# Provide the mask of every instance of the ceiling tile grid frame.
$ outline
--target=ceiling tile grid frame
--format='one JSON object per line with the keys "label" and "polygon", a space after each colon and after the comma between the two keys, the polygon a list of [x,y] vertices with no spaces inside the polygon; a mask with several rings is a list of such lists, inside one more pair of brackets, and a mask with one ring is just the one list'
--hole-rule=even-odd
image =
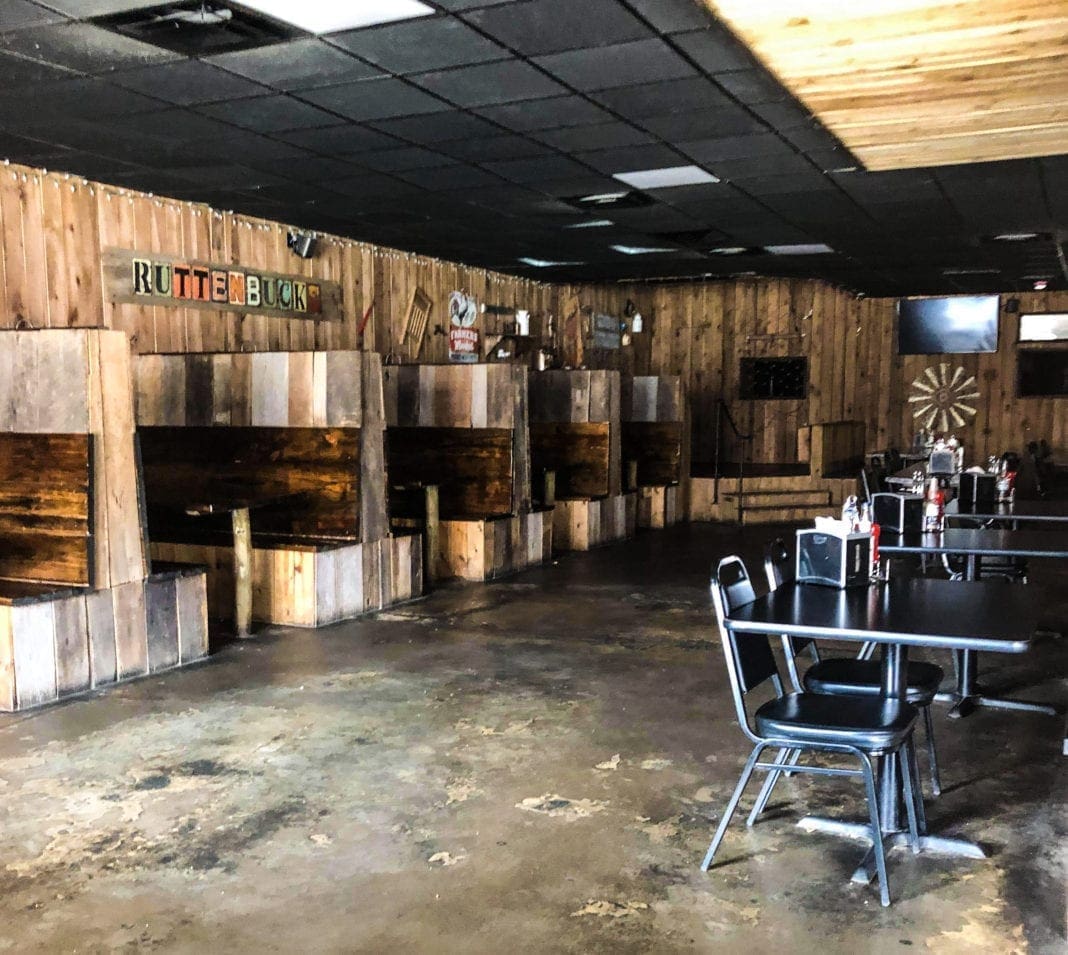
{"label": "ceiling tile grid frame", "polygon": [[[386,236],[391,201],[404,200],[404,228],[388,228],[388,241],[447,256],[441,237],[463,224],[463,254],[473,263],[521,273],[520,255],[549,260],[560,247],[583,267],[538,271],[540,276],[584,278],[746,272],[816,275],[869,292],[957,290],[1022,282],[1016,256],[980,241],[1005,222],[1056,236],[1066,203],[1063,184],[1048,161],[988,164],[978,181],[952,166],[927,176],[924,193],[856,168],[856,160],[695,0],[535,0],[434,2],[441,12],[430,17],[191,60],[115,36],[116,56],[104,56],[98,26],[64,20],[153,5],[122,0],[66,0],[45,4],[0,0],[0,80],[12,78],[14,97],[0,100],[0,141],[13,156],[55,157],[60,167],[141,188],[199,181],[228,206],[374,241]],[[652,166],[697,164],[725,180],[713,185],[649,191],[650,205],[622,213],[609,228],[568,231],[583,214],[564,199],[622,188],[612,174]],[[828,243],[840,254],[819,257],[708,254],[716,246]],[[92,105],[104,123],[63,119],[62,76],[84,84],[83,72],[93,76],[73,101]],[[939,236],[925,269],[895,267],[924,235]],[[609,250],[615,244],[672,247],[674,253],[625,257]],[[18,93],[32,83],[42,110],[27,110]],[[1017,204],[1003,199],[1018,190],[1038,198]],[[226,162],[238,163],[233,175],[219,172]]]}

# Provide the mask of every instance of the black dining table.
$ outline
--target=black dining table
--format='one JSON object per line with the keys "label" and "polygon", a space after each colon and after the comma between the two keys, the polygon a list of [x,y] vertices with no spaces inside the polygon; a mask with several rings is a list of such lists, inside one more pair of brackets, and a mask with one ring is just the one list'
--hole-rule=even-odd
{"label": "black dining table", "polygon": [[[939,533],[882,533],[879,542],[880,555],[885,556],[908,554],[958,556],[965,557],[964,578],[967,582],[979,580],[982,557],[1060,559],[1068,558],[1068,524],[1057,528],[1037,529],[970,528],[950,527]],[[978,706],[1038,712],[1056,716],[1061,710],[1049,704],[998,697],[983,692],[977,683],[977,648],[959,648],[956,659],[956,688],[954,693],[939,698],[952,704],[950,716],[965,717]],[[1030,587],[1019,587],[1024,599],[1039,608],[1042,599]]]}
{"label": "black dining table", "polygon": [[[795,582],[787,583],[763,597],[734,609],[724,625],[737,634],[789,635],[820,640],[881,644],[883,697],[905,699],[908,647],[919,646],[957,650],[1023,653],[1030,648],[1037,622],[1037,601],[1027,588],[1013,587],[1001,581],[954,582],[942,579],[904,578],[864,586],[839,589]],[[880,818],[888,846],[907,845],[907,836],[902,827],[901,778],[897,755],[883,756],[879,768]],[[974,858],[986,858],[982,848],[970,840],[932,835],[923,824],[919,847],[930,852]],[[869,839],[868,825],[809,816],[798,822],[802,827],[857,839]],[[853,876],[854,881],[869,882],[874,874],[873,855],[870,850]]]}
{"label": "black dining table", "polygon": [[1011,525],[1026,525],[1028,529],[1035,525],[1047,525],[1068,524],[1068,500],[1018,500],[1011,502],[987,502],[964,504],[958,499],[946,504],[945,513],[946,522],[955,523],[974,521],[984,524]]}

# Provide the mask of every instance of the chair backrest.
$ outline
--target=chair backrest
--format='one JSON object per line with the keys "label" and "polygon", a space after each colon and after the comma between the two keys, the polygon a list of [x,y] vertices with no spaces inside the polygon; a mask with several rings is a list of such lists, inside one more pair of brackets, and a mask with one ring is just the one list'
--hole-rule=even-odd
{"label": "chair backrest", "polygon": [[[794,580],[796,576],[796,569],[794,557],[782,537],[778,537],[765,546],[764,563],[769,591],[774,591],[783,584]],[[800,688],[799,677],[793,659],[806,648],[811,646],[814,657],[818,660],[818,654],[812,639],[783,635],[783,647],[791,680],[796,690]]]}
{"label": "chair backrest", "polygon": [[739,557],[732,555],[721,560],[712,579],[711,591],[720,628],[732,686],[741,724],[746,725],[743,696],[767,680],[774,679],[777,692],[781,692],[781,682],[768,637],[762,634],[745,634],[738,638],[725,622],[733,610],[755,599],[755,593],[745,565]]}

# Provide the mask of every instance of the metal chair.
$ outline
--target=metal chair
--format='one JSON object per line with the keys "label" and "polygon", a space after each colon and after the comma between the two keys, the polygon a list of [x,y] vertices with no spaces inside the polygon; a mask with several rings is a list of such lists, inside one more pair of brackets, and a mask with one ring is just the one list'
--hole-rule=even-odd
{"label": "metal chair", "polygon": [[[755,634],[736,635],[725,623],[733,609],[756,598],[742,559],[732,556],[721,560],[710,585],[739,725],[754,745],[700,868],[708,871],[755,768],[769,773],[756,803],[762,808],[781,774],[799,772],[831,776],[861,777],[864,781],[870,817],[870,828],[883,906],[891,904],[872,758],[900,753],[909,826],[909,843],[914,852],[918,852],[917,815],[914,784],[916,765],[911,739],[918,712],[906,701],[878,699],[867,696],[832,696],[812,693],[785,693],[768,637]],[[836,753],[857,758],[861,768],[856,769],[801,763],[798,758],[805,752]],[[757,708],[751,719],[746,706],[746,695],[770,680],[776,697]],[[758,762],[761,753],[770,746],[779,749],[775,762]]]}
{"label": "metal chair", "polygon": [[[782,638],[785,658],[792,685],[796,692],[806,691],[814,693],[878,696],[881,691],[880,663],[872,658],[876,644],[864,644],[856,658],[821,659],[815,641],[784,636]],[[941,794],[940,779],[931,708],[944,676],[944,671],[935,664],[919,661],[909,661],[907,671],[907,701],[919,709],[923,716],[931,780],[931,790],[934,797]],[[794,578],[793,559],[782,538],[776,538],[765,550],[765,571],[769,590],[773,591],[784,582]],[[801,679],[796,666],[796,657],[807,647],[815,660]]]}

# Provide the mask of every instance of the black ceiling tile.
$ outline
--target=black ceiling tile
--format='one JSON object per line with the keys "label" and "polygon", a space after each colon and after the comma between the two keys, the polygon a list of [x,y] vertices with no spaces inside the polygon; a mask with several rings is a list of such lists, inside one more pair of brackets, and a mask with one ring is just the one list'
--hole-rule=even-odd
{"label": "black ceiling tile", "polygon": [[106,117],[152,111],[163,106],[159,102],[96,78],[79,78],[40,84],[0,94],[0,117],[31,117],[35,123],[51,119],[58,121],[67,117]]}
{"label": "black ceiling tile", "polygon": [[423,145],[459,139],[491,136],[501,132],[498,128],[476,116],[456,109],[434,114],[377,121],[372,124],[374,128],[390,135]]}
{"label": "black ceiling tile", "polygon": [[564,156],[549,156],[536,158],[488,162],[483,164],[489,170],[513,182],[522,183],[529,183],[580,176],[587,171],[580,164]]}
{"label": "black ceiling tile", "polygon": [[499,184],[500,179],[492,174],[475,166],[457,163],[452,165],[410,170],[398,173],[398,177],[430,191],[472,189]]}
{"label": "black ceiling tile", "polygon": [[301,98],[311,103],[358,121],[375,120],[445,111],[450,108],[447,104],[402,80],[393,78],[372,79],[336,86],[302,92]]}
{"label": "black ceiling tile", "polygon": [[[834,183],[825,175],[813,169],[811,173],[797,173],[748,179],[738,185],[746,192],[763,199],[774,196],[781,197],[797,193],[836,193],[837,189]],[[818,201],[826,201],[821,197]]]}
{"label": "black ceiling tile", "polygon": [[767,126],[740,108],[731,107],[722,109],[714,109],[675,113],[654,117],[645,117],[634,122],[660,137],[673,142],[686,141],[702,138],[742,136],[767,131]]}
{"label": "black ceiling tile", "polygon": [[743,103],[751,105],[778,102],[789,99],[789,93],[771,74],[762,69],[755,69],[717,74],[713,77],[717,83]]}
{"label": "black ceiling tile", "polygon": [[775,154],[763,156],[754,156],[736,159],[715,161],[707,163],[708,168],[721,179],[739,182],[744,189],[746,180],[771,176],[790,175],[810,176],[815,167],[801,155]]}
{"label": "black ceiling tile", "polygon": [[329,41],[393,73],[400,74],[421,72],[503,59],[509,56],[508,51],[453,17],[424,17],[381,26],[331,35]]}
{"label": "black ceiling tile", "polygon": [[697,228],[697,223],[679,210],[656,202],[653,206],[628,209],[618,209],[604,217],[611,219],[616,226],[641,232],[657,232],[693,230]]}
{"label": "black ceiling tile", "polygon": [[455,140],[439,145],[441,151],[457,159],[478,162],[536,157],[549,154],[553,151],[549,147],[521,136],[506,134],[498,136]]}
{"label": "black ceiling tile", "polygon": [[562,51],[621,43],[651,37],[653,32],[616,0],[529,0],[507,6],[483,9],[466,15],[465,19],[508,46],[528,57]]}
{"label": "black ceiling tile", "polygon": [[532,209],[537,203],[544,201],[545,197],[536,192],[518,185],[502,183],[490,187],[478,190],[476,194],[471,200],[490,207],[524,211]]}
{"label": "black ceiling tile", "polygon": [[793,149],[772,133],[756,134],[721,138],[717,137],[690,141],[681,141],[674,143],[679,150],[699,162],[706,163],[744,158],[774,155],[795,155]]}
{"label": "black ceiling tile", "polygon": [[420,74],[410,77],[412,82],[462,107],[482,107],[508,102],[557,96],[565,92],[564,88],[525,62],[513,59],[438,72]]}
{"label": "black ceiling tile", "polygon": [[394,147],[398,145],[397,140],[378,131],[350,123],[328,127],[276,134],[274,138],[317,152],[333,155],[344,155],[374,149]]}
{"label": "black ceiling tile", "polygon": [[653,136],[624,122],[611,122],[589,126],[578,126],[532,133],[532,137],[553,147],[567,152],[587,150],[609,149],[648,144],[653,141]]}
{"label": "black ceiling tile", "polygon": [[331,189],[341,194],[360,200],[380,199],[394,201],[424,195],[424,191],[413,185],[388,176],[372,173],[363,173],[358,176],[348,180],[337,180],[331,183]]}
{"label": "black ceiling tile", "polygon": [[286,182],[279,184],[265,186],[261,188],[253,188],[247,191],[250,196],[257,199],[263,199],[291,204],[298,204],[324,202],[329,201],[329,192],[325,192],[321,186],[296,182]]}
{"label": "black ceiling tile", "polygon": [[726,29],[717,24],[701,30],[673,35],[671,41],[708,73],[715,74],[723,72],[758,68],[759,64],[747,48]]}
{"label": "black ceiling tile", "polygon": [[113,73],[109,78],[114,83],[125,88],[178,105],[191,105],[261,95],[271,91],[257,84],[194,59]]}
{"label": "black ceiling tile", "polygon": [[379,70],[317,39],[304,38],[243,51],[227,53],[207,58],[206,62],[254,81],[288,91],[334,85],[366,79],[381,75]]}
{"label": "black ceiling tile", "polygon": [[[130,164],[111,158],[73,151],[68,151],[61,156],[55,156],[47,166],[49,170],[67,172],[96,181],[109,182],[116,176],[124,173],[129,174],[139,170]],[[150,170],[140,170],[146,173]]]}
{"label": "black ceiling tile", "polygon": [[[536,188],[548,195],[561,198],[568,198],[622,191],[627,188],[617,180],[613,179],[609,176],[601,176],[592,172],[588,172],[582,176],[557,179],[537,184]],[[591,215],[599,218],[596,212],[591,211]],[[606,213],[605,218],[611,218]]]}
{"label": "black ceiling tile", "polygon": [[60,14],[25,0],[0,0],[0,33],[5,33],[32,27],[42,26],[53,23],[62,22],[65,18]]}
{"label": "black ceiling tile", "polygon": [[752,104],[749,108],[763,120],[776,129],[781,131],[799,129],[806,129],[819,126],[819,122],[813,116],[802,104],[792,99],[778,101]]}
{"label": "black ceiling tile", "polygon": [[59,67],[11,54],[0,52],[0,89],[9,90],[16,87],[60,80],[77,76],[78,74]]}
{"label": "black ceiling tile", "polygon": [[666,33],[695,30],[707,27],[713,22],[712,15],[695,0],[627,0],[629,6],[648,21],[657,29]]}
{"label": "black ceiling tile", "polygon": [[362,153],[353,157],[353,161],[364,167],[381,172],[390,173],[429,168],[451,164],[455,161],[451,157],[417,146],[401,146],[401,147]]}
{"label": "black ceiling tile", "polygon": [[339,178],[348,178],[359,172],[359,167],[353,163],[309,153],[304,153],[282,157],[261,158],[257,156],[245,159],[245,163],[257,169],[290,179],[311,182],[327,182]]}
{"label": "black ceiling tile", "polygon": [[100,73],[178,59],[178,55],[105,30],[88,23],[69,22],[60,24],[28,29],[4,36],[0,40],[4,49],[38,60],[78,71]]}
{"label": "black ceiling tile", "polygon": [[782,136],[791,143],[804,151],[835,148],[841,145],[840,141],[830,132],[814,121],[811,125],[781,129]]}
{"label": "black ceiling tile", "polygon": [[81,19],[147,8],[160,5],[158,0],[104,0],[47,0],[46,5],[66,15],[76,19]]}
{"label": "black ceiling tile", "polygon": [[593,99],[626,118],[658,117],[668,114],[729,107],[734,105],[732,99],[705,77],[694,76],[689,78],[637,85],[630,85],[592,93]]}
{"label": "black ceiling tile", "polygon": [[210,152],[214,150],[217,155],[244,162],[249,156],[255,156],[259,159],[284,158],[302,155],[302,150],[294,145],[248,131],[234,128],[222,142],[205,142],[205,151]]}
{"label": "black ceiling tile", "polygon": [[805,155],[821,170],[831,172],[845,170],[860,170],[859,161],[854,157],[843,147],[838,148],[806,151]]}
{"label": "black ceiling tile", "polygon": [[659,38],[654,38],[626,43],[537,57],[534,62],[574,88],[582,90],[596,90],[676,79],[694,74],[696,70]]}
{"label": "black ceiling tile", "polygon": [[609,121],[613,118],[602,109],[579,96],[566,96],[511,103],[478,109],[479,115],[510,129],[521,132],[590,124]]}
{"label": "black ceiling tile", "polygon": [[337,118],[331,114],[283,94],[277,94],[208,104],[196,107],[197,111],[216,119],[258,132],[269,132],[331,126],[337,122]]}
{"label": "black ceiling tile", "polygon": [[243,189],[286,184],[288,178],[265,170],[237,164],[226,164],[222,165],[199,165],[172,167],[161,171],[175,177],[188,180],[206,189]]}
{"label": "black ceiling tile", "polygon": [[612,174],[640,170],[688,165],[686,159],[665,145],[653,144],[638,147],[590,151],[577,153],[575,157],[598,171]]}

